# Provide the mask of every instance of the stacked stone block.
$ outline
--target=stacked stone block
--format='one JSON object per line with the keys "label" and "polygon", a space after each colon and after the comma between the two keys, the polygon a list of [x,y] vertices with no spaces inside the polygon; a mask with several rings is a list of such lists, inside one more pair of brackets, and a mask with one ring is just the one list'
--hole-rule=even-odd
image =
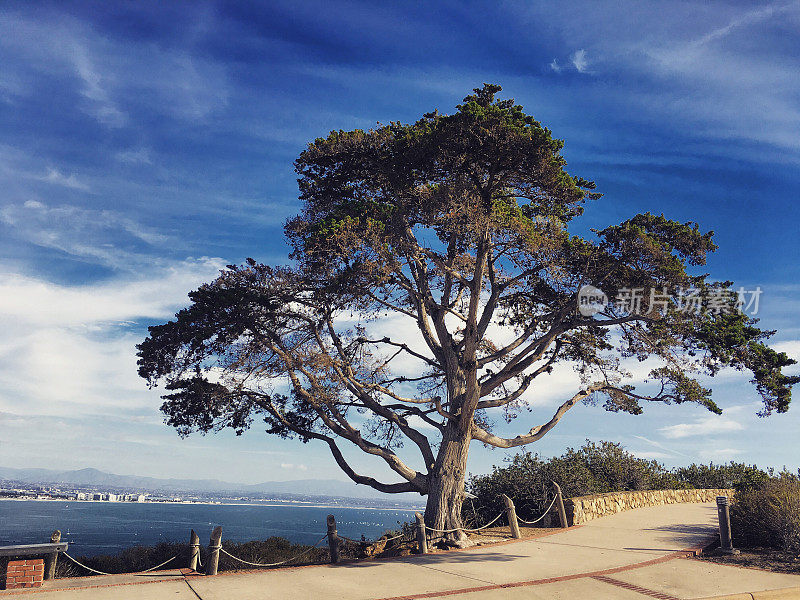
{"label": "stacked stone block", "polygon": [[733,490],[727,489],[679,489],[675,490],[650,490],[617,492],[577,497],[566,500],[568,518],[572,525],[578,525],[594,519],[624,511],[637,508],[676,503],[693,503],[714,502],[717,496],[733,496]]}

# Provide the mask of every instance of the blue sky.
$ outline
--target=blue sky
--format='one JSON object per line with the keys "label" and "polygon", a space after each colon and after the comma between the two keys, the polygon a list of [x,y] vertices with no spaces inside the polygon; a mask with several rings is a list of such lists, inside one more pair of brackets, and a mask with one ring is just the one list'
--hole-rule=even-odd
{"label": "blue sky", "polygon": [[[160,421],[158,392],[148,391],[136,375],[134,349],[148,325],[165,320],[186,303],[186,293],[227,265],[249,256],[273,264],[287,261],[281,226],[299,207],[292,162],[307,142],[334,129],[363,128],[392,120],[411,121],[435,107],[447,113],[474,87],[493,81],[563,139],[570,172],[596,181],[605,198],[589,206],[581,228],[605,226],[648,210],[714,230],[720,248],[707,267],[713,275],[762,292],[759,315],[765,328],[776,329],[775,345],[800,358],[797,179],[800,174],[800,85],[797,50],[800,45],[800,2],[666,2],[560,3],[557,11],[547,2],[382,3],[336,2],[203,3],[5,2],[0,10],[0,465],[63,468],[95,467],[121,473],[249,481],[341,476],[324,448],[272,439],[256,430],[240,438],[227,434],[181,440]],[[716,401],[727,410],[720,418],[695,407],[650,406],[640,417],[607,414],[595,407],[579,406],[531,450],[552,456],[589,438],[621,441],[630,451],[674,465],[695,461],[739,460],[797,468],[798,409],[766,419],[756,418],[757,397],[744,377],[725,373],[714,385]],[[545,383],[527,414],[499,431],[515,434],[546,414],[559,394],[572,395],[576,384],[566,372]],[[471,471],[486,471],[509,453],[472,446]],[[383,476],[381,466],[352,455],[362,471]]]}

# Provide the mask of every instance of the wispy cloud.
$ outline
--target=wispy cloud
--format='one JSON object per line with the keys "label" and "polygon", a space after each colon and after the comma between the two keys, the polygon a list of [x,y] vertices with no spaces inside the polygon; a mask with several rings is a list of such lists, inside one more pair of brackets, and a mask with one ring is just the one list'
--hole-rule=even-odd
{"label": "wispy cloud", "polygon": [[116,160],[123,163],[134,164],[152,164],[150,152],[147,148],[138,148],[117,152],[115,155]]}
{"label": "wispy cloud", "polygon": [[710,416],[699,419],[692,423],[682,423],[663,427],[658,430],[664,437],[671,439],[676,439],[697,436],[712,435],[743,430],[744,426],[740,423],[732,419],[720,416]]}
{"label": "wispy cloud", "polygon": [[112,127],[120,127],[126,123],[128,117],[116,105],[111,99],[108,91],[104,85],[103,76],[94,66],[86,49],[75,40],[69,45],[73,46],[69,55],[76,73],[83,83],[82,95],[90,102],[87,111],[103,124]]}
{"label": "wispy cloud", "polygon": [[684,453],[667,446],[659,442],[646,437],[641,435],[634,435],[633,437],[659,449],[661,454],[665,454],[669,456],[679,455],[686,457],[689,456]]}
{"label": "wispy cloud", "polygon": [[734,18],[727,24],[721,27],[715,29],[692,41],[689,45],[698,48],[712,42],[725,37],[737,29],[758,23],[771,18],[776,15],[797,8],[800,3],[795,1],[778,5],[773,5],[763,6],[746,12]]}
{"label": "wispy cloud", "polygon": [[589,67],[589,63],[586,52],[583,48],[574,52],[570,57],[570,59],[576,70],[581,73],[586,73]]}
{"label": "wispy cloud", "polygon": [[557,59],[554,58],[549,65],[550,69],[556,73],[560,73],[562,69],[557,60]]}
{"label": "wispy cloud", "polygon": [[115,129],[133,124],[126,99],[135,98],[139,110],[144,103],[153,112],[190,120],[203,119],[217,109],[227,105],[229,95],[226,74],[221,63],[193,54],[179,44],[164,45],[140,43],[100,34],[84,22],[66,15],[51,16],[36,20],[20,13],[7,12],[0,21],[0,51],[6,58],[7,73],[0,74],[0,88],[13,89],[19,95],[36,93],[42,74],[59,77],[70,76],[76,81],[80,97],[79,108],[105,126]]}
{"label": "wispy cloud", "polygon": [[280,463],[280,467],[285,470],[296,471],[307,471],[308,467],[304,464],[284,463]]}
{"label": "wispy cloud", "polygon": [[642,450],[630,450],[631,453],[640,458],[651,460],[674,458],[672,454],[660,451]]}
{"label": "wispy cloud", "polygon": [[76,257],[117,269],[138,270],[144,262],[155,260],[146,248],[165,243],[168,238],[164,235],[114,211],[89,209],[70,205],[48,206],[37,200],[29,200],[20,205],[8,205],[0,209],[0,222],[10,227],[17,236],[39,246],[55,249]]}
{"label": "wispy cloud", "polygon": [[91,191],[88,185],[78,180],[74,174],[65,175],[55,168],[48,168],[45,175],[38,177],[39,180],[56,185],[58,185],[72,189],[84,191]]}

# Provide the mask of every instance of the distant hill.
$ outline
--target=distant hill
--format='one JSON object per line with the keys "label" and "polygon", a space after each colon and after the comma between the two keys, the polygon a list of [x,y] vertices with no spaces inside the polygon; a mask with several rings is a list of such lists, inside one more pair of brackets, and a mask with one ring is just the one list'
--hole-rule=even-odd
{"label": "distant hill", "polygon": [[68,484],[101,488],[127,488],[155,492],[233,493],[296,496],[332,496],[348,498],[394,500],[399,502],[419,504],[419,495],[403,494],[391,496],[383,494],[365,486],[358,486],[352,482],[330,479],[321,480],[313,479],[268,482],[252,485],[228,482],[215,479],[162,479],[150,477],[120,475],[104,472],[93,468],[65,471],[42,469],[23,469],[0,467],[0,478],[30,483],[55,484]]}

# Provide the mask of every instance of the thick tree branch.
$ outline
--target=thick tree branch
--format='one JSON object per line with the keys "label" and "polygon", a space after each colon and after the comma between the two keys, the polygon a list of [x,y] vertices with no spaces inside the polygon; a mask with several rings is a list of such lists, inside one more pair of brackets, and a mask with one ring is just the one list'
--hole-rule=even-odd
{"label": "thick tree branch", "polygon": [[256,399],[256,403],[293,432],[308,439],[316,439],[326,442],[337,464],[351,480],[358,484],[366,485],[384,493],[393,493],[416,492],[423,494],[427,492],[427,484],[425,476],[419,476],[413,481],[389,484],[381,482],[371,477],[357,474],[347,462],[333,438],[317,432],[298,427],[284,416],[265,395],[259,395],[262,397]]}
{"label": "thick tree branch", "polygon": [[510,438],[499,437],[483,429],[476,424],[473,425],[472,438],[492,446],[500,448],[512,448],[531,443],[537,441],[547,434],[576,403],[597,391],[601,390],[608,385],[604,382],[590,385],[559,406],[551,419],[546,423],[532,428],[525,434]]}

